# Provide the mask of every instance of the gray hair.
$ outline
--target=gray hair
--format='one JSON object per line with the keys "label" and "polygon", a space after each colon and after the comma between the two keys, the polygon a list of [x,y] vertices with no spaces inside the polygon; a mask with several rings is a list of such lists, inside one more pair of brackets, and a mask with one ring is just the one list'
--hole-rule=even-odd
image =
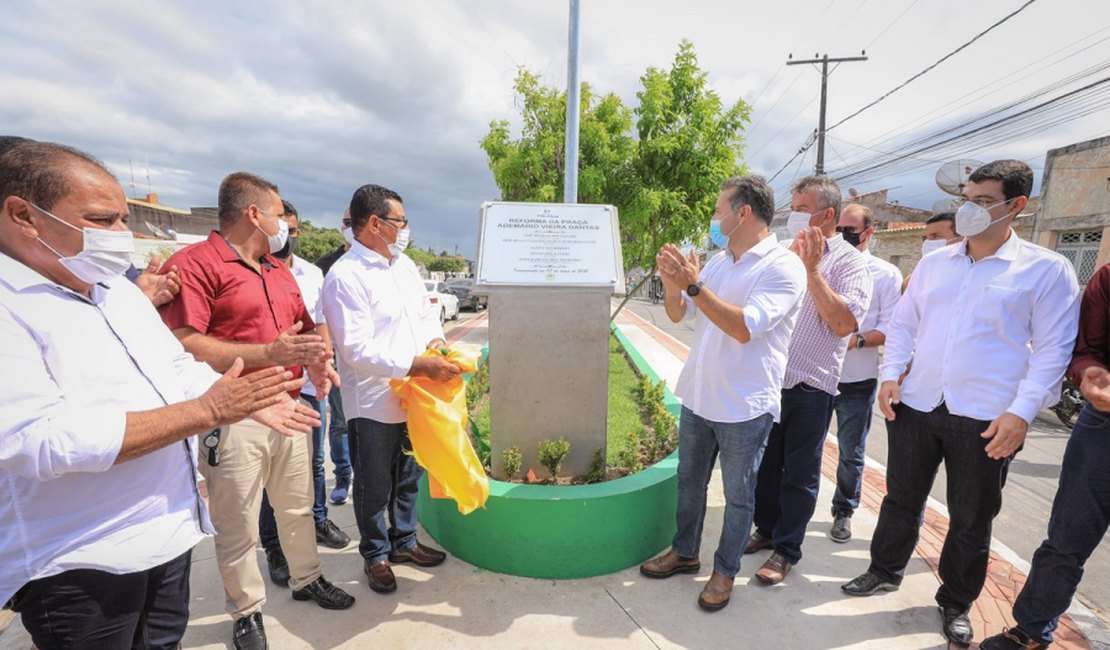
{"label": "gray hair", "polygon": [[811,191],[816,191],[819,202],[823,205],[822,209],[833,208],[834,217],[839,217],[842,197],[841,191],[838,185],[831,177],[821,175],[801,178],[793,184],[791,190],[793,194],[805,193]]}

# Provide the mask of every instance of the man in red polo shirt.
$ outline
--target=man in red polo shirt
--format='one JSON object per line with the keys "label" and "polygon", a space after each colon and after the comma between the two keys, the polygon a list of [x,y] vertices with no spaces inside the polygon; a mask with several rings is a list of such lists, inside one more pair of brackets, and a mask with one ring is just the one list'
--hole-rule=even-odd
{"label": "man in red polo shirt", "polygon": [[[326,349],[305,306],[297,284],[287,267],[270,256],[288,244],[288,230],[277,186],[256,175],[238,171],[224,179],[219,189],[219,231],[213,231],[207,240],[182,249],[166,262],[179,270],[181,289],[177,298],[160,309],[164,321],[188,351],[220,372],[240,356],[249,369],[281,364],[299,378],[305,366],[320,395],[325,397],[336,375],[326,362]],[[224,428],[216,446],[210,446],[200,467],[207,482],[213,523],[217,532],[215,547],[229,613],[234,620],[234,648],[266,648],[266,640],[260,611],[266,597],[255,549],[262,488],[266,489],[275,510],[280,542],[288,561],[294,599],[313,600],[328,610],[351,607],[355,599],[322,577],[312,513],[313,494],[310,460],[305,436],[286,437],[248,420]]]}

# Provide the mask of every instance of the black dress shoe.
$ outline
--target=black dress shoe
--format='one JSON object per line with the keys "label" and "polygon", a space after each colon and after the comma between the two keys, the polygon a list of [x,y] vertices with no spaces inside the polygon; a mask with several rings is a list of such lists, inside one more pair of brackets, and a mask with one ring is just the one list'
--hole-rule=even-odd
{"label": "black dress shoe", "polygon": [[321,576],[303,588],[292,592],[293,598],[298,601],[313,600],[322,608],[336,610],[350,608],[354,603],[356,599]]}
{"label": "black dress shoe", "polygon": [[364,564],[364,571],[368,578],[370,588],[377,593],[389,593],[395,591],[397,587],[396,581],[390,565],[390,561],[383,560],[372,564],[368,559]]}
{"label": "black dress shoe", "polygon": [[392,563],[401,563],[410,562],[423,567],[430,567],[440,565],[446,558],[446,553],[424,545],[418,542],[414,547],[403,551],[389,553],[389,561]]}
{"label": "black dress shoe", "polygon": [[973,630],[966,610],[963,610],[954,608],[942,607],[941,612],[944,620],[943,629],[944,636],[951,643],[966,647],[970,645],[973,638]]}
{"label": "black dress shoe", "polygon": [[291,577],[287,561],[280,547],[270,551],[266,551],[266,557],[269,575],[272,582],[277,586],[287,587]]}
{"label": "black dress shoe", "polygon": [[325,519],[324,521],[315,523],[316,539],[317,543],[329,548],[336,549],[341,549],[346,547],[352,539],[345,533],[330,519]]}
{"label": "black dress shoe", "polygon": [[899,585],[885,580],[872,572],[868,571],[849,582],[841,586],[842,591],[853,596],[869,596],[880,590],[889,592],[896,591],[901,587]]}
{"label": "black dress shoe", "polygon": [[268,645],[265,633],[261,612],[256,612],[245,617],[236,620],[234,624],[233,643],[235,650],[268,650]]}

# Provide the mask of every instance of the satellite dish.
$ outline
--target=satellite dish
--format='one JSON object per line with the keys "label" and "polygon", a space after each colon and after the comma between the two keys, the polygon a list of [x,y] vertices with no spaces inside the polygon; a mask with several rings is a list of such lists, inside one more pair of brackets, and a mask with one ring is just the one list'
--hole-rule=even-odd
{"label": "satellite dish", "polygon": [[935,214],[946,212],[952,212],[956,210],[959,202],[958,199],[952,198],[945,199],[942,199],[935,202],[932,207],[932,212]]}
{"label": "satellite dish", "polygon": [[160,239],[172,239],[172,237],[164,231],[158,227],[148,221],[144,221],[146,228],[153,234]]}
{"label": "satellite dish", "polygon": [[938,170],[935,177],[938,187],[946,193],[959,197],[971,174],[984,163],[971,159],[956,159],[943,164]]}
{"label": "satellite dish", "polygon": [[854,198],[858,197],[858,191],[854,188],[849,188],[848,193],[850,197]]}

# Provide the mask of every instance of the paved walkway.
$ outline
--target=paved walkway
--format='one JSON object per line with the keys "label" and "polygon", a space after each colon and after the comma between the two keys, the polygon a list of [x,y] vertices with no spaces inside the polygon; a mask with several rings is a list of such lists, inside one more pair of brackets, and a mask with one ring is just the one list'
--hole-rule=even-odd
{"label": "paved walkway", "polygon": [[[642,578],[635,567],[608,576],[562,581],[529,579],[488,572],[452,558],[436,569],[396,566],[399,590],[383,597],[367,589],[355,543],[339,552],[321,548],[326,575],[359,599],[352,609],[333,613],[291,599],[286,590],[271,586],[264,612],[271,648],[289,648],[783,648],[919,649],[945,647],[933,598],[937,583],[935,566],[947,521],[942,506],[930,507],[918,549],[900,591],[867,598],[842,597],[838,586],[867,569],[869,542],[885,486],[881,467],[868,466],[863,506],[852,520],[856,538],[846,544],[835,544],[826,538],[836,447],[826,443],[825,466],[817,512],[807,534],[804,559],[781,586],[764,587],[750,577],[769,552],[745,557],[730,606],[712,615],[695,606],[720,532],[723,507],[719,471],[711,481],[702,550],[703,570],[699,576],[678,576],[662,581]],[[230,648],[231,621],[223,612],[223,597],[210,540],[198,545],[193,556],[191,623],[183,643],[186,648]],[[1023,562],[1002,550],[993,557],[988,585],[973,611],[977,640],[1008,623],[1011,600],[1024,579]],[[618,325],[657,372],[672,385],[687,353],[686,347],[626,310],[618,318]],[[488,321],[485,314],[451,331],[451,339],[483,342]],[[17,620],[0,634],[0,650],[30,648],[30,640]],[[1080,629],[1069,619],[1061,629],[1059,648],[1110,647],[1087,643]],[[351,507],[331,506],[330,517],[357,538]],[[1092,625],[1084,630],[1098,639],[1107,631],[1080,609],[1072,612]]]}

